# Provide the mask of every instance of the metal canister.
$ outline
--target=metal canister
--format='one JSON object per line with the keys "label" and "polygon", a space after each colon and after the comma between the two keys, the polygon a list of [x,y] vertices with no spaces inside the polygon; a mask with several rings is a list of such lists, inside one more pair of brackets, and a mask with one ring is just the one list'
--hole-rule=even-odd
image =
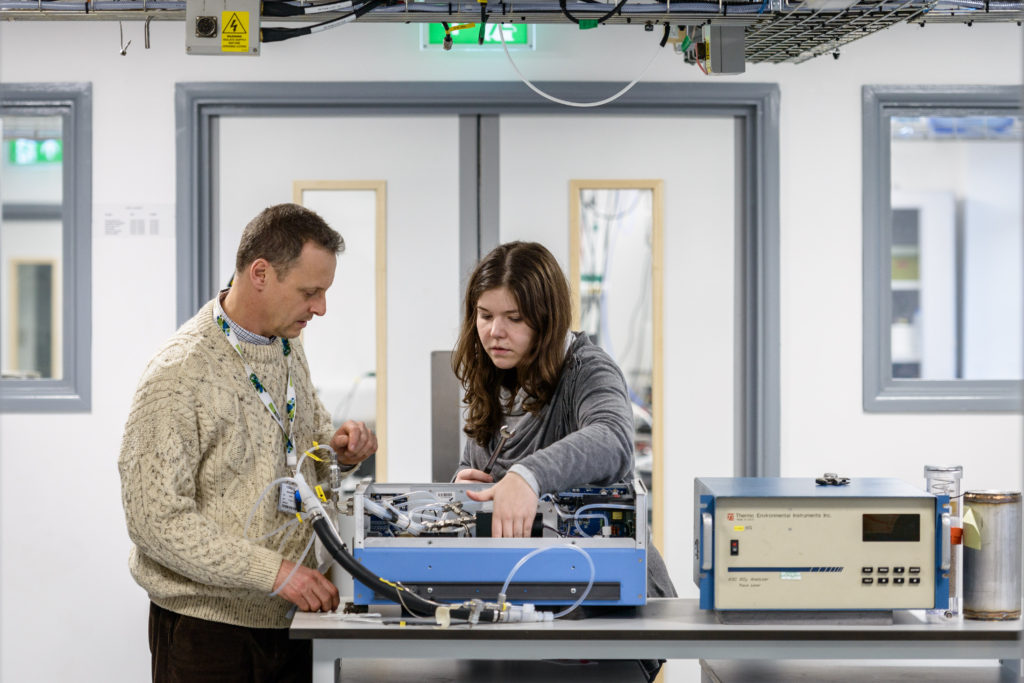
{"label": "metal canister", "polygon": [[1021,614],[1021,551],[1022,497],[1020,491],[969,491],[964,494],[964,502],[963,613],[966,618],[986,620],[1006,620],[1019,618]]}

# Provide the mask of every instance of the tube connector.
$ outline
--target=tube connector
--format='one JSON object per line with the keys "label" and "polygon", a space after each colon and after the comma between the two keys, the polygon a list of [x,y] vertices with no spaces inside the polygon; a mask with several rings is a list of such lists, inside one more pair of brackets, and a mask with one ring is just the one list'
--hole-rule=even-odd
{"label": "tube connector", "polygon": [[425,528],[422,523],[414,522],[411,518],[392,507],[383,505],[368,498],[363,498],[363,505],[364,509],[374,515],[390,523],[400,530],[407,531],[413,535],[418,535],[423,532]]}
{"label": "tube connector", "polygon": [[522,605],[509,605],[501,614],[501,621],[511,623],[530,623],[549,622],[553,621],[553,613],[548,611],[538,611],[533,603],[527,603]]}
{"label": "tube connector", "polygon": [[341,472],[338,460],[337,454],[333,449],[329,449],[329,484],[332,494],[332,499],[337,503],[344,477]]}
{"label": "tube connector", "polygon": [[301,498],[302,504],[308,514],[316,514],[326,516],[324,509],[318,497],[312,487],[306,481],[301,472],[296,472],[294,479],[297,485],[297,495]]}

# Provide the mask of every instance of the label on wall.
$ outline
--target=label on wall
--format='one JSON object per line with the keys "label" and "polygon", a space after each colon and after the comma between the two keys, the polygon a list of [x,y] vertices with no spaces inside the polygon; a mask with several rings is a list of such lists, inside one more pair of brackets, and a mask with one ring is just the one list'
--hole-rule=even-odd
{"label": "label on wall", "polygon": [[149,205],[96,205],[94,211],[94,226],[104,237],[116,237],[136,239],[150,237],[173,238],[175,234],[174,209],[173,204],[153,204]]}

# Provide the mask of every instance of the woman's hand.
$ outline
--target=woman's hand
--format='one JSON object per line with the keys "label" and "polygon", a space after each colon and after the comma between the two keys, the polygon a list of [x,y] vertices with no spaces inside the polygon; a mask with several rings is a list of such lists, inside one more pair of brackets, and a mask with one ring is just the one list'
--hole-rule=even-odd
{"label": "woman's hand", "polygon": [[454,481],[456,483],[491,483],[494,481],[493,476],[480,470],[468,468],[458,472]]}
{"label": "woman's hand", "polygon": [[[494,487],[481,491],[466,490],[466,495],[472,499],[481,502],[493,500],[494,504],[492,523],[492,537],[529,537],[536,514],[538,499],[530,485],[519,475],[509,472]],[[462,470],[460,476],[468,470]]]}

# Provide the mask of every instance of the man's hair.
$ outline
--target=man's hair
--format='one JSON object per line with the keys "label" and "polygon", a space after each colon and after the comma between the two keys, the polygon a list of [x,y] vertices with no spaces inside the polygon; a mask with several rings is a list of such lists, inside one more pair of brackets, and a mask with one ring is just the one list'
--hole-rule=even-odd
{"label": "man's hair", "polygon": [[[553,255],[542,244],[530,242],[510,242],[497,247],[481,260],[470,277],[465,294],[462,326],[453,357],[453,368],[465,390],[464,402],[467,406],[465,433],[481,445],[486,445],[501,423],[503,407],[500,400],[501,387],[508,387],[514,396],[519,387],[526,392],[523,409],[535,415],[550,401],[559,380],[565,359],[565,344],[571,317],[571,303],[567,279]],[[514,299],[521,317],[534,332],[533,344],[517,368],[503,371],[494,365],[480,341],[476,326],[477,302],[485,292],[505,286]]]}
{"label": "man's hair", "polygon": [[286,203],[268,207],[250,221],[243,231],[236,255],[235,269],[238,274],[261,257],[272,265],[279,278],[283,278],[296,263],[305,244],[309,242],[338,255],[346,249],[343,238],[316,213],[298,204]]}

